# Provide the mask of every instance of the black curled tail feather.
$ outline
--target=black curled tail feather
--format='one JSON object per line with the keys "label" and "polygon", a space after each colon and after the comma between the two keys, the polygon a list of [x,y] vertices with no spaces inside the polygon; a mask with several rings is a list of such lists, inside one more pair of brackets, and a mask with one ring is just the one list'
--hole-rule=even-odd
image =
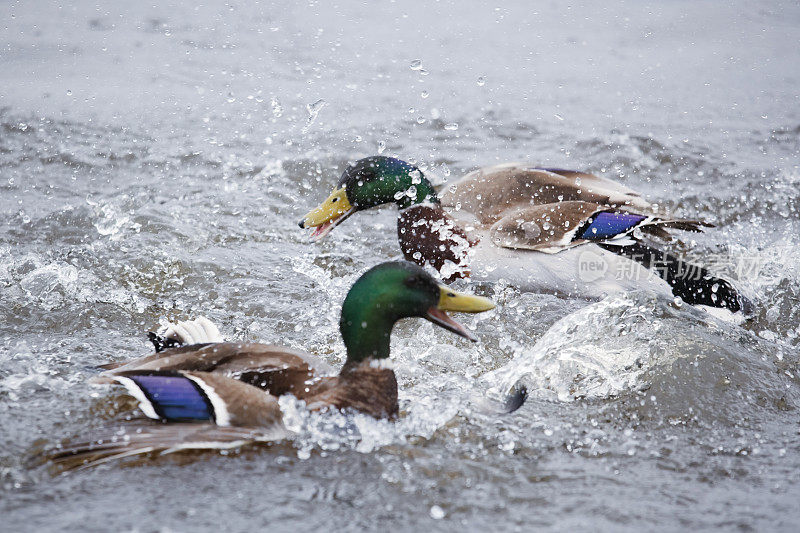
{"label": "black curled tail feather", "polygon": [[164,337],[154,332],[148,332],[147,334],[148,338],[153,345],[157,354],[167,349],[181,346],[182,342],[173,338],[169,337]]}
{"label": "black curled tail feather", "polygon": [[638,241],[633,244],[624,246],[611,246],[599,243],[603,248],[631,259],[656,273],[669,284],[674,295],[680,297],[684,302],[694,305],[705,305],[711,307],[727,309],[734,313],[741,311],[746,315],[752,313],[752,303],[737,291],[730,282],[715,276],[702,266],[690,263],[650,245]]}

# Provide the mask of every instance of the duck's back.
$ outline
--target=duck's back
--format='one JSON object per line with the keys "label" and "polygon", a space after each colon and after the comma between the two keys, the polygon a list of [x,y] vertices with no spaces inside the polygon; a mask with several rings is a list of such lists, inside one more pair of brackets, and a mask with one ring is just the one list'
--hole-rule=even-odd
{"label": "duck's back", "polygon": [[332,367],[319,358],[309,353],[281,346],[252,343],[223,342],[184,346],[170,349],[129,362],[101,374],[100,382],[118,373],[128,371],[195,371],[219,373],[262,388],[277,396],[288,393],[302,396],[306,382],[316,377],[335,373]]}
{"label": "duck's back", "polygon": [[458,181],[445,187],[440,197],[443,206],[457,210],[464,210],[474,215],[481,224],[493,224],[508,210],[525,206],[546,204],[567,201],[582,201],[649,212],[654,208],[635,191],[621,184],[591,174],[563,169],[539,168],[513,163],[479,169],[468,174]]}

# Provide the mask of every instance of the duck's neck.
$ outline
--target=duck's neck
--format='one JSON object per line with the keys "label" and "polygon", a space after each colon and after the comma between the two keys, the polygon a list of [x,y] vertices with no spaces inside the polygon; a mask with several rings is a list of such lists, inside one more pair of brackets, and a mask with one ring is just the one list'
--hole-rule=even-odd
{"label": "duck's neck", "polygon": [[409,206],[400,213],[397,227],[400,246],[406,260],[414,262],[424,267],[431,266],[437,270],[445,281],[452,281],[458,278],[465,278],[470,275],[469,262],[472,248],[477,242],[470,240],[465,230],[452,219],[437,202]]}
{"label": "duck's neck", "polygon": [[378,295],[380,290],[381,279],[367,280],[361,279],[350,290],[343,304],[340,322],[340,330],[347,352],[347,363],[359,363],[368,359],[380,359],[389,358],[391,330],[399,317],[391,312],[391,306],[386,305]]}
{"label": "duck's neck", "polygon": [[347,353],[347,363],[358,363],[369,358],[376,359],[388,358],[390,353],[390,336],[394,321],[389,322],[384,320],[379,316],[375,316],[364,310],[366,312],[350,315],[346,321],[342,317],[341,331]]}
{"label": "duck's neck", "polygon": [[400,209],[404,209],[414,205],[423,204],[429,204],[440,205],[440,201],[433,186],[427,178],[418,170],[414,170],[404,176],[405,191],[401,197],[399,192],[396,199],[395,197],[395,202]]}

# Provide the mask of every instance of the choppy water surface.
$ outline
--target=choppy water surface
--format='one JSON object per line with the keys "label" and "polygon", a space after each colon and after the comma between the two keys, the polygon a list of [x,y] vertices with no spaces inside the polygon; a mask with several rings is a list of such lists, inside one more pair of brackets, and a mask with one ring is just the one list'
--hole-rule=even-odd
{"label": "choppy water surface", "polygon": [[[800,381],[800,254],[798,250],[800,187],[800,8],[794,3],[639,2],[475,4],[419,2],[327,6],[324,2],[185,5],[0,5],[2,84],[0,88],[0,508],[3,529],[180,530],[227,527],[450,529],[689,529],[794,530],[800,515]],[[336,365],[343,361],[337,326],[339,304],[356,276],[381,260],[398,257],[393,209],[358,214],[320,245],[309,244],[295,221],[330,190],[347,161],[382,151],[415,161],[451,179],[479,165],[515,160],[595,171],[623,182],[687,216],[706,218],[720,226],[691,241],[719,273],[736,279],[758,304],[757,318],[740,327],[641,292],[590,302],[517,292],[501,285],[474,288],[500,302],[497,311],[465,320],[483,340],[475,346],[419,320],[397,326],[392,344],[405,416],[398,423],[311,417],[284,401],[297,441],[233,453],[177,457],[125,467],[111,465],[59,477],[26,462],[36,450],[120,419],[121,394],[85,384],[97,364],[147,353],[144,333],[164,318],[185,318],[204,312],[231,338],[277,342],[314,351]],[[521,411],[503,419],[483,413],[480,401],[521,376],[533,391]]]}

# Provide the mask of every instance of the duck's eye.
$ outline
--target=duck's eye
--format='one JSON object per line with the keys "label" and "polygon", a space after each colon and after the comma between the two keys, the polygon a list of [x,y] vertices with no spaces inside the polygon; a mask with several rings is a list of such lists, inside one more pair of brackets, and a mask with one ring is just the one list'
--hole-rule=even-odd
{"label": "duck's eye", "polygon": [[331,202],[332,203],[336,203],[339,199],[340,198],[336,197],[332,199]]}
{"label": "duck's eye", "polygon": [[456,294],[452,293],[453,292],[448,292],[447,295],[449,297],[456,297]]}

